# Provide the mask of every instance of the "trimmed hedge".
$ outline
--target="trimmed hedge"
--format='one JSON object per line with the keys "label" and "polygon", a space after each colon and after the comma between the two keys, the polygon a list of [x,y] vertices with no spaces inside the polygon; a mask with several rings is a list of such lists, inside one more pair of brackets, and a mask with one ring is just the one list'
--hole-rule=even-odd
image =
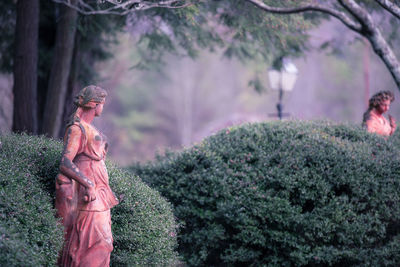
{"label": "trimmed hedge", "polygon": [[[42,137],[36,137],[25,135],[7,135],[0,138],[0,266],[55,266],[59,251],[62,245],[62,227],[55,217],[54,203],[54,179],[57,174],[63,143]],[[158,193],[147,186],[137,177],[112,165],[107,162],[110,179],[110,185],[118,197],[121,203],[112,209],[112,228],[114,240],[114,250],[111,255],[111,266],[168,266],[175,263],[177,258],[176,247],[176,226],[171,207]]]}
{"label": "trimmed hedge", "polygon": [[0,243],[0,266],[55,266],[58,253],[62,245],[62,228],[54,217],[53,200],[49,192],[50,184],[41,174],[49,172],[49,176],[55,177],[56,171],[52,166],[58,146],[55,142],[47,142],[43,139],[11,135],[0,137],[1,146],[0,151]]}
{"label": "trimmed hedge", "polygon": [[171,266],[177,262],[177,239],[176,234],[177,228],[171,205],[171,204],[161,197],[159,193],[146,185],[137,176],[108,164],[108,168],[110,179],[110,186],[120,199],[121,203],[112,209],[112,228],[114,240],[114,250],[111,255],[111,266]]}
{"label": "trimmed hedge", "polygon": [[200,144],[179,153],[168,152],[152,163],[132,166],[132,170],[153,187],[157,189],[174,204],[175,215],[184,226],[178,234],[179,250],[189,266],[400,266],[400,154],[397,137],[387,140],[373,134],[369,134],[359,127],[325,122],[271,122],[269,123],[251,124],[224,130],[206,139]]}

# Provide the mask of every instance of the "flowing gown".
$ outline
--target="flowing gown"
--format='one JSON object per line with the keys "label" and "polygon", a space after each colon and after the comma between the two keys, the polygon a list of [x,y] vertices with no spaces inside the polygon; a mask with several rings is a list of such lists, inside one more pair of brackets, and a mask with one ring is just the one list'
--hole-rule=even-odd
{"label": "flowing gown", "polygon": [[[104,267],[109,266],[113,240],[111,230],[111,222],[110,209],[119,203],[110,188],[108,175],[104,161],[108,146],[105,138],[97,129],[83,121],[73,123],[66,131],[70,130],[70,136],[80,136],[80,140],[78,152],[73,162],[84,175],[93,182],[95,188],[96,200],[89,202],[85,202],[85,188],[75,181],[66,177],[61,174],[57,177],[56,188],[56,207],[65,227],[65,242],[61,257],[59,261],[59,266],[70,267]],[[68,143],[68,138],[64,138],[66,150],[69,145],[74,145]]]}

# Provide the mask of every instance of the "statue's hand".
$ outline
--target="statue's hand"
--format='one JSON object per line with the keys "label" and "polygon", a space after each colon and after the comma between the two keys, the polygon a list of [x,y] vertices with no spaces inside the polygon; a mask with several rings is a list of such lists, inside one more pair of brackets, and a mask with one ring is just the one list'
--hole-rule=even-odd
{"label": "statue's hand", "polygon": [[96,194],[94,186],[90,186],[86,188],[86,191],[84,197],[84,201],[86,202],[90,202],[95,200],[96,198]]}
{"label": "statue's hand", "polygon": [[390,114],[389,116],[389,119],[390,125],[392,128],[396,128],[397,124],[396,126],[396,122],[394,118],[394,116],[393,118]]}

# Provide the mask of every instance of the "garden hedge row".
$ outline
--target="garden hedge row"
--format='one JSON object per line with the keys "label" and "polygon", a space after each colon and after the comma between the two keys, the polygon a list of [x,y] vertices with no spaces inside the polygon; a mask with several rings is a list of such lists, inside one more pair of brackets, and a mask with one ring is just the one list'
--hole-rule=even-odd
{"label": "garden hedge row", "polygon": [[143,165],[135,164],[131,169],[151,186],[158,190],[173,203],[175,215],[183,226],[178,234],[179,250],[189,266],[400,266],[400,155],[398,136],[387,140],[358,127],[327,122],[298,122],[294,121],[252,124],[226,129],[206,139],[201,143],[178,153],[168,152],[154,161]]}
{"label": "garden hedge row", "polygon": [[[56,141],[42,137],[35,137],[24,135],[6,135],[0,137],[0,266],[55,266],[58,254],[62,244],[62,229],[60,224],[54,216],[54,179],[57,174],[62,147],[61,142]],[[177,256],[175,251],[176,245],[176,225],[172,212],[171,205],[156,192],[143,183],[138,177],[120,169],[107,162],[110,179],[110,186],[119,198],[121,203],[112,209],[112,227],[114,239],[114,250],[111,255],[111,266],[169,266],[175,263]]]}

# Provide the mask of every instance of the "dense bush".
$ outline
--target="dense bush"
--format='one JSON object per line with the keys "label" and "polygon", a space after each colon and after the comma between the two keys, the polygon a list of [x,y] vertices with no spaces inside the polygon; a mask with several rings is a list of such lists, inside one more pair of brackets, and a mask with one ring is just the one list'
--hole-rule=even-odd
{"label": "dense bush", "polygon": [[158,190],[174,204],[175,215],[184,226],[178,234],[179,250],[188,264],[196,266],[400,266],[400,149],[394,146],[394,142],[366,132],[362,128],[325,122],[274,122],[248,125],[224,130],[206,139],[200,144],[179,153],[169,153],[146,165],[136,165],[131,168],[145,181]]}
{"label": "dense bush", "polygon": [[177,259],[176,247],[177,243],[175,220],[172,211],[171,204],[161,197],[159,193],[150,188],[140,180],[137,176],[108,164],[108,169],[110,177],[110,186],[120,199],[121,203],[112,209],[112,226],[114,241],[114,250],[111,255],[111,266],[169,266],[174,264]]}
{"label": "dense bush", "polygon": [[54,216],[52,196],[49,192],[50,182],[55,179],[46,179],[45,175],[48,171],[48,177],[56,177],[56,168],[52,166],[58,152],[59,159],[59,144],[41,139],[13,135],[13,136],[0,136],[0,245],[0,266],[55,266],[57,256],[62,244],[62,229]]}
{"label": "dense bush", "polygon": [[[60,142],[40,137],[35,137],[24,135],[8,135],[0,137],[0,266],[54,266],[62,243],[62,230],[60,225],[54,217],[55,212],[53,208],[54,196],[54,179],[57,174],[62,147]],[[114,250],[111,255],[111,266],[167,266],[173,264],[176,259],[176,251],[175,223],[170,205],[155,191],[151,189],[135,176],[107,163],[110,176],[110,185],[120,199],[121,203],[112,209],[112,224],[114,240]]]}

